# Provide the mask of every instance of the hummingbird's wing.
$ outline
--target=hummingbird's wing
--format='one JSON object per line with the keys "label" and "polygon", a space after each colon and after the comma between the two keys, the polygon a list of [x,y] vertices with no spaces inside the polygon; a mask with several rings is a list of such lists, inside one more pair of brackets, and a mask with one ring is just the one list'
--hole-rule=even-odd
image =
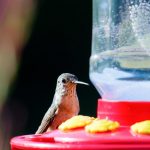
{"label": "hummingbird's wing", "polygon": [[40,134],[46,131],[50,124],[52,122],[55,115],[58,107],[57,108],[57,104],[56,106],[53,102],[51,106],[52,107],[50,107],[44,116],[42,120],[41,124],[35,134]]}

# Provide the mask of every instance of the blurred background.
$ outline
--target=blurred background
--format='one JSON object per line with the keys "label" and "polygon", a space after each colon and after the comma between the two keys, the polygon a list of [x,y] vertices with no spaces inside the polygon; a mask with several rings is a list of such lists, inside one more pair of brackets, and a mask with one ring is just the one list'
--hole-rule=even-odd
{"label": "blurred background", "polygon": [[92,15],[92,0],[80,1],[82,0],[49,1],[51,0],[35,0],[37,1],[29,0],[0,0],[0,149],[5,150],[9,149],[9,140],[14,136],[26,134],[33,134],[37,129],[43,116],[51,104],[55,89],[57,77],[64,72],[74,73],[80,81],[88,82],[91,86],[78,85],[77,90],[81,109],[79,113],[85,115],[96,116],[96,112],[97,100],[99,96],[89,79],[89,59],[91,52]]}

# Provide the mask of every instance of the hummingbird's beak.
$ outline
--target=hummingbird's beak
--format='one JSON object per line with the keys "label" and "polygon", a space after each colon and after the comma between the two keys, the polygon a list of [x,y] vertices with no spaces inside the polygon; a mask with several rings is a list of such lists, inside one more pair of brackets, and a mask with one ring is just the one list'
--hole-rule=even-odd
{"label": "hummingbird's beak", "polygon": [[79,84],[89,85],[90,84],[80,81],[74,81],[74,83]]}

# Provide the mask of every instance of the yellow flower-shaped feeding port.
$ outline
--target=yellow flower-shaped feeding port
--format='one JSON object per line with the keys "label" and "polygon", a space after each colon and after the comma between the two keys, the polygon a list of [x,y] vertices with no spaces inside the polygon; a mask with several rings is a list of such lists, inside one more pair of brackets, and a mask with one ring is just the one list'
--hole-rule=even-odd
{"label": "yellow flower-shaped feeding port", "polygon": [[131,131],[135,132],[133,133],[146,134],[150,134],[150,120],[144,120],[146,121],[138,122],[136,123],[131,126]]}
{"label": "yellow flower-shaped feeding port", "polygon": [[103,132],[112,131],[118,129],[120,126],[118,122],[117,121],[113,121],[105,119],[95,119],[93,122],[85,127],[85,131],[91,133],[96,133]]}
{"label": "yellow flower-shaped feeding port", "polygon": [[62,123],[58,128],[58,129],[62,131],[66,131],[78,128],[80,128],[84,127],[89,124],[94,120],[96,119],[93,117],[86,116],[80,115],[77,116],[75,116]]}

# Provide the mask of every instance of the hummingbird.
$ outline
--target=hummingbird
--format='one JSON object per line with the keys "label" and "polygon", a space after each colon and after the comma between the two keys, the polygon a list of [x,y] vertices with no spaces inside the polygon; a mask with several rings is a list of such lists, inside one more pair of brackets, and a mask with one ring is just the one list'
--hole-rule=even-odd
{"label": "hummingbird", "polygon": [[76,91],[76,85],[79,84],[83,84],[88,85],[87,83],[80,81],[78,81],[78,79],[75,75],[68,73],[63,73],[58,77],[55,92],[51,106],[49,108],[45,114],[38,129],[35,134],[41,134],[45,132],[49,132],[53,130],[57,129],[60,124],[65,121],[76,115],[78,115],[80,108],[78,99]]}

